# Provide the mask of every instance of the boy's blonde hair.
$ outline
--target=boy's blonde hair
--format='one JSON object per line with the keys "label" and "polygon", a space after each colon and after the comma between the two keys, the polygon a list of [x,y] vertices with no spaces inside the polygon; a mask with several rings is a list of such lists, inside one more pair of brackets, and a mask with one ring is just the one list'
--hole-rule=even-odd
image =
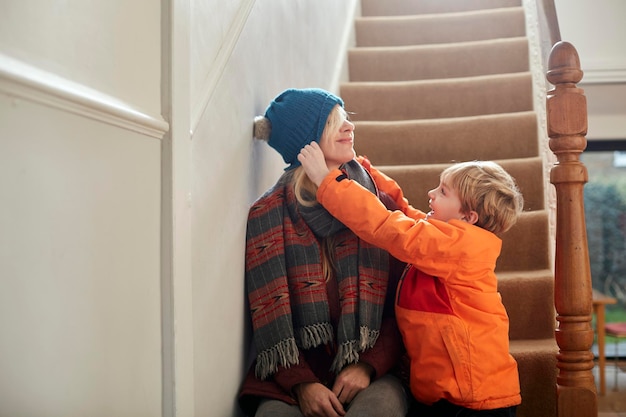
{"label": "boy's blonde hair", "polygon": [[441,175],[441,182],[455,190],[459,197],[461,204],[461,211],[465,213],[474,211],[479,215],[476,225],[496,234],[504,233],[514,225],[523,209],[523,197],[512,176],[496,163],[491,161],[469,161],[455,164],[443,171]]}

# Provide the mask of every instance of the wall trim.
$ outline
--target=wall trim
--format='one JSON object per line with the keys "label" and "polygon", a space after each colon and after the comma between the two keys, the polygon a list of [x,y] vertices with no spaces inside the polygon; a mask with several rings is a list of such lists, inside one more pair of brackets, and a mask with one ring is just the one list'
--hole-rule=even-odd
{"label": "wall trim", "polygon": [[525,10],[527,36],[529,43],[529,52],[530,68],[532,73],[533,85],[534,107],[537,114],[537,130],[539,145],[539,153],[542,158],[543,164],[544,183],[549,186],[544,187],[545,208],[549,214],[548,225],[550,241],[549,252],[551,269],[554,274],[556,231],[556,215],[557,209],[555,188],[549,185],[550,172],[556,161],[556,157],[549,147],[549,139],[547,125],[547,112],[545,104],[547,93],[548,83],[546,77],[548,55],[544,57],[546,43],[542,43],[541,22],[542,18],[539,13],[545,11],[540,9],[537,0],[523,0],[523,6]]}
{"label": "wall trim", "polygon": [[617,84],[622,83],[626,83],[626,68],[606,68],[602,69],[598,68],[589,68],[587,69],[583,68],[583,77],[579,85],[590,84],[598,84],[613,83]]}
{"label": "wall trim", "polygon": [[244,28],[256,0],[244,0],[241,4],[230,26],[214,62],[202,87],[199,100],[193,105],[191,112],[191,136],[195,132],[204,112],[212,97],[218,83],[226,67],[234,49]]}
{"label": "wall trim", "polygon": [[0,53],[0,91],[9,95],[40,103],[44,105],[103,122],[152,137],[162,139],[164,135],[169,129],[169,124],[160,117],[151,116],[115,98],[80,84],[68,80]]}
{"label": "wall trim", "polygon": [[347,20],[343,34],[339,39],[339,45],[341,45],[340,52],[332,79],[330,91],[334,91],[339,96],[341,84],[349,81],[348,55],[350,50],[356,46],[355,24],[354,23],[357,17],[361,17],[361,8],[360,1],[353,1],[352,5],[348,5],[348,11]]}

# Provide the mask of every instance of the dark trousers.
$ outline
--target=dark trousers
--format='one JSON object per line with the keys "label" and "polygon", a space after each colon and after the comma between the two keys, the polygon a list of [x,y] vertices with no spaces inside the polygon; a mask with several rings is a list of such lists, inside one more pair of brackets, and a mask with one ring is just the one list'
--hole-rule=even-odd
{"label": "dark trousers", "polygon": [[406,415],[409,417],[515,417],[517,406],[488,410],[475,410],[462,407],[451,403],[445,400],[441,400],[434,404],[429,406],[413,400],[408,414]]}

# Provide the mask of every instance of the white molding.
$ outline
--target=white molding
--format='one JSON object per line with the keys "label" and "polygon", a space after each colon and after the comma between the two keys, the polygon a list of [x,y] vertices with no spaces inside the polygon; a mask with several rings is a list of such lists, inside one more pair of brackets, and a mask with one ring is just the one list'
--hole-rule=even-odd
{"label": "white molding", "polygon": [[196,387],[194,345],[194,309],[192,253],[192,208],[190,200],[193,180],[193,153],[190,133],[191,109],[190,71],[191,19],[192,0],[161,0],[162,10],[162,61],[163,87],[162,91],[165,110],[171,123],[171,129],[165,137],[162,149],[162,226],[161,301],[163,358],[163,412],[161,417],[195,417],[196,391],[201,394],[200,387]]}
{"label": "white molding", "polygon": [[169,124],[160,117],[155,117],[138,110],[119,100],[83,85],[68,80],[0,53],[0,91],[9,95],[40,103],[44,105],[93,119],[152,137],[162,139],[164,135],[169,129]]}
{"label": "white molding", "polygon": [[526,20],[526,30],[529,43],[529,51],[530,67],[533,77],[533,83],[534,107],[537,114],[537,132],[539,144],[539,153],[543,160],[544,189],[545,208],[548,213],[548,226],[550,242],[549,251],[551,269],[554,274],[555,261],[556,221],[557,208],[556,199],[556,189],[549,184],[550,171],[556,161],[556,157],[549,147],[549,139],[547,125],[547,110],[545,105],[547,93],[547,82],[545,72],[547,65],[543,60],[545,44],[541,44],[541,34],[538,4],[535,0],[523,0]]}
{"label": "white molding", "polygon": [[192,115],[191,122],[191,131],[192,137],[201,119],[203,114],[210,101],[218,83],[225,69],[242,32],[256,0],[244,0],[241,4],[220,48],[219,52],[202,86],[198,101],[194,105],[191,111]]}
{"label": "white molding", "polygon": [[351,48],[355,47],[356,43],[355,27],[354,23],[357,17],[361,17],[361,6],[360,1],[353,1],[349,7],[344,31],[340,39],[339,45],[341,45],[339,58],[335,67],[335,71],[332,75],[332,80],[330,90],[338,94],[340,93],[340,87],[343,82],[349,81],[348,55]]}
{"label": "white molding", "polygon": [[626,83],[626,68],[602,68],[604,69],[594,68],[583,69],[583,77],[579,85],[590,84],[621,83]]}

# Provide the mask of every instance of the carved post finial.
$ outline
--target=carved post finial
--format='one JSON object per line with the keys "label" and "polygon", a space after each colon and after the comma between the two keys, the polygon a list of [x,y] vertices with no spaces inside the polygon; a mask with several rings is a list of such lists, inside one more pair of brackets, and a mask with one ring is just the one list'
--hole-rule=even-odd
{"label": "carved post finial", "polygon": [[548,63],[547,80],[552,84],[556,86],[563,84],[567,84],[571,83],[576,84],[582,80],[583,72],[581,69],[579,57],[577,51],[571,43],[563,41],[558,41],[553,47],[550,54]]}
{"label": "carved post finial", "polygon": [[[549,59],[549,65],[547,73],[547,80],[556,87],[548,92],[547,100],[548,134],[550,138],[549,146],[557,157],[560,164],[568,161],[575,162],[579,161],[579,154],[583,152],[586,147],[587,119],[587,107],[584,91],[576,86],[583,76],[578,55],[575,49],[570,43],[562,41],[553,46]],[[584,183],[587,181],[585,169]]]}

